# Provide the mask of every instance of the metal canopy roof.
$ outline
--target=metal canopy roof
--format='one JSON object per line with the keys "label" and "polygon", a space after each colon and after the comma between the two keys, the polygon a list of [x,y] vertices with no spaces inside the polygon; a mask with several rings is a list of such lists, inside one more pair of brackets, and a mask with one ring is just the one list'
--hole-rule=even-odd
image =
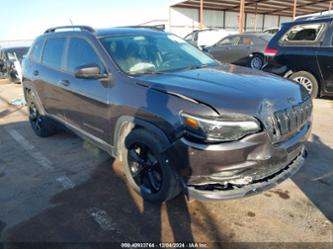
{"label": "metal canopy roof", "polygon": [[[293,11],[295,0],[285,0],[281,1],[277,0],[245,0],[245,12],[248,13],[267,14],[283,16],[293,17]],[[297,16],[310,14],[320,12],[326,11],[332,8],[332,0],[297,0],[296,5],[296,10]],[[229,11],[240,12],[240,0],[204,0],[204,9],[217,10]],[[188,0],[184,1],[179,1],[170,7],[200,8],[200,0]]]}

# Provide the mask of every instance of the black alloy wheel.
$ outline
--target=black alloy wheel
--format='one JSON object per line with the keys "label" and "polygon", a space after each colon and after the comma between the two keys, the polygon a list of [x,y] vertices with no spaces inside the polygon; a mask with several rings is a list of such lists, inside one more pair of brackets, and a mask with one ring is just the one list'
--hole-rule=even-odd
{"label": "black alloy wheel", "polygon": [[34,103],[31,103],[29,107],[29,120],[31,124],[34,131],[39,132],[41,131],[42,123],[42,119],[36,106]]}
{"label": "black alloy wheel", "polygon": [[158,135],[145,129],[134,129],[124,136],[124,140],[120,139],[119,142],[123,142],[122,147],[122,158],[124,169],[129,185],[147,201],[154,203],[161,203],[172,199],[181,193],[182,189],[175,169],[173,165],[174,159],[165,153],[164,148],[165,148]]}
{"label": "black alloy wheel", "polygon": [[161,171],[161,166],[151,150],[144,144],[138,142],[131,145],[128,151],[128,162],[131,175],[135,182],[140,188],[140,189],[144,191],[148,194],[153,194],[159,192],[161,188],[163,180],[162,169]]}

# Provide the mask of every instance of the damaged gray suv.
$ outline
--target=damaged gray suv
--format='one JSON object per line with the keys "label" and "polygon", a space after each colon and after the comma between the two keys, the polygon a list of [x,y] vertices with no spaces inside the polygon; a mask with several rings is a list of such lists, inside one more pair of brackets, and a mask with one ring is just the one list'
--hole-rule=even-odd
{"label": "damaged gray suv", "polygon": [[298,84],[266,73],[232,65],[221,64],[173,34],[142,28],[116,28],[97,31],[87,26],[53,27],[36,39],[23,63],[23,86],[30,113],[29,119],[33,130],[38,136],[45,137],[55,134],[60,124],[65,125],[84,139],[88,140],[123,162],[124,170],[131,186],[147,200],[153,202],[167,201],[182,193],[192,198],[221,200],[244,197],[272,188],[295,173],[303,164],[306,153],[304,143],[311,132],[312,102],[306,90]]}

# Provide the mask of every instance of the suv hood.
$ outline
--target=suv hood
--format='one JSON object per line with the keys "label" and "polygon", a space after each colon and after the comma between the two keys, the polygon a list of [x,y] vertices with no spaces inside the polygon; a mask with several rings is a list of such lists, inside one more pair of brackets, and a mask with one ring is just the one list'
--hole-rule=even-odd
{"label": "suv hood", "polygon": [[281,110],[288,108],[306,100],[309,96],[303,87],[296,83],[270,74],[259,71],[233,65],[224,64],[219,66],[191,70],[172,72],[154,75],[146,75],[137,77],[138,83],[153,89],[171,94],[180,95],[210,106],[219,114],[226,113],[239,113],[257,116],[264,110],[263,105],[268,106],[271,111]]}

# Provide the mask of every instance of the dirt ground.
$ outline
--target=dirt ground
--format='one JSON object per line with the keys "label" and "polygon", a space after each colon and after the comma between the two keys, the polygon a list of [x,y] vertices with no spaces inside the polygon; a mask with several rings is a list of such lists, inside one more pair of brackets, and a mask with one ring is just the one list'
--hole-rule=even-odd
{"label": "dirt ground", "polygon": [[[251,197],[230,201],[210,202],[188,201],[181,197],[159,206],[146,203],[127,186],[122,169],[122,165],[100,150],[68,132],[63,132],[52,137],[42,139],[34,135],[27,120],[26,107],[10,105],[13,100],[23,98],[22,87],[0,79],[0,242],[26,242],[87,243],[85,248],[96,248],[92,243],[111,242],[199,242],[247,242],[241,245],[252,245],[248,242],[300,242],[325,243],[319,245],[333,245],[333,99],[318,99],[314,101],[314,121],[313,134],[308,144],[309,156],[305,166],[293,177],[270,191]],[[217,248],[219,244],[208,244]],[[108,248],[117,248],[114,244]],[[319,244],[310,244],[317,248]]]}

